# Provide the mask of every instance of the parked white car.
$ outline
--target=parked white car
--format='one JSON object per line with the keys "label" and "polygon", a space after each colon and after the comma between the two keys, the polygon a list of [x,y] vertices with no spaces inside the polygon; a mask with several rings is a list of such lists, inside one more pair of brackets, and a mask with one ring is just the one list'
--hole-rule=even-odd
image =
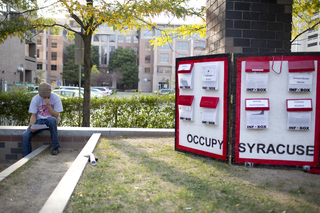
{"label": "parked white car", "polygon": [[103,96],[107,96],[111,95],[111,92],[113,91],[111,91],[105,87],[91,87],[91,89],[93,89],[98,90],[102,92]]}
{"label": "parked white car", "polygon": [[[57,94],[62,97],[75,97],[79,98],[79,90],[75,90],[63,89],[56,89],[52,91],[52,92]],[[80,93],[80,94],[83,99],[83,92]]]}
{"label": "parked white car", "polygon": [[96,98],[100,98],[104,96],[102,92],[102,91],[95,89],[91,88],[91,97]]}
{"label": "parked white car", "polygon": [[[53,92],[57,94],[61,97],[77,97],[78,99],[79,95],[79,88],[78,88],[74,90],[68,89],[56,89],[51,92]],[[90,97],[93,98],[100,98],[104,96],[98,92],[100,91],[94,90],[92,91],[91,92]],[[85,97],[84,96],[84,93],[82,89],[80,93],[81,98]]]}

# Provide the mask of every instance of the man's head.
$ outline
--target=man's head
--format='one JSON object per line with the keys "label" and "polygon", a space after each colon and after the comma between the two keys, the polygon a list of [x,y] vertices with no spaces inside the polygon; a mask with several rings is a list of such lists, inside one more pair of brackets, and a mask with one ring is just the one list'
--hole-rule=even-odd
{"label": "man's head", "polygon": [[51,93],[51,85],[47,83],[41,83],[38,89],[38,91],[39,95],[43,98],[49,98]]}

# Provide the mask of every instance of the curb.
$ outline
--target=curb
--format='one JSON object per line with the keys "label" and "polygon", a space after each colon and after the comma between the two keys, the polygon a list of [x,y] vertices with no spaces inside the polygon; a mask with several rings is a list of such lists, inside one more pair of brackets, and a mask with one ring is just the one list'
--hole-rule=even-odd
{"label": "curb", "polygon": [[53,213],[62,212],[66,206],[74,190],[88,162],[88,157],[85,157],[91,154],[94,150],[100,138],[101,134],[97,133],[94,133],[84,147],[63,177],[46,202],[40,211],[40,213],[48,213],[52,212]]}

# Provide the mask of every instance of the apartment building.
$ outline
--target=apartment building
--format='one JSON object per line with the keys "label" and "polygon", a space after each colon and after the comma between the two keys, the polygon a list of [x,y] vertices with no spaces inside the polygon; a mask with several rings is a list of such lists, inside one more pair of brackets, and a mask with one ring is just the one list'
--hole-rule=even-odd
{"label": "apartment building", "polygon": [[[20,40],[16,35],[11,38],[9,37],[5,42],[0,44],[0,91],[6,91],[14,87],[14,86],[33,87],[34,83],[34,79],[36,76],[36,45],[35,40],[25,40],[22,44]],[[10,11],[16,11],[6,5],[8,4],[0,4],[0,19],[4,19],[7,12]]]}
{"label": "apartment building", "polygon": [[[53,88],[57,87],[60,85],[64,85],[62,73],[63,71],[63,65],[66,61],[67,57],[66,47],[74,42],[67,39],[67,31],[62,29],[60,31],[58,35],[54,35],[53,29],[49,29],[43,31],[38,34],[37,39],[37,50],[36,54],[37,58],[37,71],[43,71],[42,76],[45,82],[50,83]],[[61,20],[62,23],[66,20]]]}
{"label": "apartment building", "polygon": [[[316,31],[314,27],[303,34],[292,43],[291,50],[293,52],[319,52],[320,50],[320,29],[319,26],[317,30]],[[319,18],[320,16],[320,12],[314,14],[314,18]]]}
{"label": "apartment building", "polygon": [[[98,47],[100,58],[100,72],[109,74],[108,66],[109,60],[116,48],[131,48],[137,55],[137,64],[139,67],[139,75],[138,90],[144,92],[150,92],[164,88],[175,88],[175,58],[180,57],[185,57],[199,55],[204,55],[206,46],[205,38],[200,38],[197,36],[193,36],[186,38],[174,38],[172,43],[157,47],[151,46],[149,42],[155,36],[160,36],[160,32],[161,28],[172,27],[178,27],[174,26],[160,25],[160,29],[156,30],[143,30],[131,31],[125,34],[114,30],[110,27],[106,25],[101,25],[96,31],[92,39],[92,45]],[[63,85],[63,78],[61,74],[63,71],[63,64],[66,57],[66,46],[74,43],[66,39],[66,31],[62,29],[59,35],[55,35],[49,30],[39,34],[37,42],[37,69],[47,71],[45,75],[46,82],[51,83],[53,87],[57,86],[60,77],[61,84]],[[66,19],[59,22],[68,24],[75,30],[80,30],[76,22],[72,19],[66,20]],[[110,85],[117,86],[117,79],[114,79]]]}
{"label": "apartment building", "polygon": [[[161,28],[172,27],[178,27],[176,26],[172,26],[160,25],[160,29],[156,30],[144,30],[132,31],[127,34],[119,34],[121,32],[113,31],[111,27],[101,25],[93,37],[92,45],[98,46],[100,57],[100,71],[108,72],[108,63],[113,51],[117,48],[129,48],[134,50],[137,54],[137,63],[139,67],[139,75],[138,90],[144,92],[150,92],[164,88],[175,88],[175,58],[180,57],[185,57],[199,55],[204,55],[206,46],[205,38],[201,38],[197,36],[189,37],[184,39],[182,38],[174,38],[172,43],[161,46],[150,46],[150,40],[155,36],[160,36],[160,33]],[[112,86],[115,86],[114,81]]]}

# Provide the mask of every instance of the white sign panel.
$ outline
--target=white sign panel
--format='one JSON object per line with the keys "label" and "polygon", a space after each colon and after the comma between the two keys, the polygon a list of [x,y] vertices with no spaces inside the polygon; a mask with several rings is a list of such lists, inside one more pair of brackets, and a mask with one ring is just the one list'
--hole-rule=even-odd
{"label": "white sign panel", "polygon": [[289,78],[288,91],[293,92],[310,92],[312,91],[312,87],[313,73],[311,72],[303,72],[299,73],[289,73]]}
{"label": "white sign panel", "polygon": [[180,74],[178,75],[179,79],[179,88],[182,89],[192,89],[192,73],[182,73],[184,74]]}
{"label": "white sign panel", "polygon": [[179,65],[178,71],[187,71],[191,69],[191,64],[183,64]]}
{"label": "white sign panel", "polygon": [[202,80],[202,89],[209,90],[218,90],[218,83],[219,73],[218,68],[220,67],[216,64],[213,64],[209,65],[203,65],[201,66]]}
{"label": "white sign panel", "polygon": [[246,73],[246,91],[261,92],[266,92],[268,88],[268,73],[259,73],[254,72],[250,73]]}
{"label": "white sign panel", "polygon": [[311,124],[311,118],[312,114],[310,110],[309,112],[288,112],[288,116],[287,129],[290,130],[310,130]]}
{"label": "white sign panel", "polygon": [[246,128],[249,129],[267,129],[268,127],[268,111],[264,110],[260,110],[262,111],[246,111]]}
{"label": "white sign panel", "polygon": [[312,107],[312,103],[311,99],[307,99],[309,100],[289,100],[287,101],[288,107],[287,105],[288,109],[306,109],[304,108],[311,109]]}

